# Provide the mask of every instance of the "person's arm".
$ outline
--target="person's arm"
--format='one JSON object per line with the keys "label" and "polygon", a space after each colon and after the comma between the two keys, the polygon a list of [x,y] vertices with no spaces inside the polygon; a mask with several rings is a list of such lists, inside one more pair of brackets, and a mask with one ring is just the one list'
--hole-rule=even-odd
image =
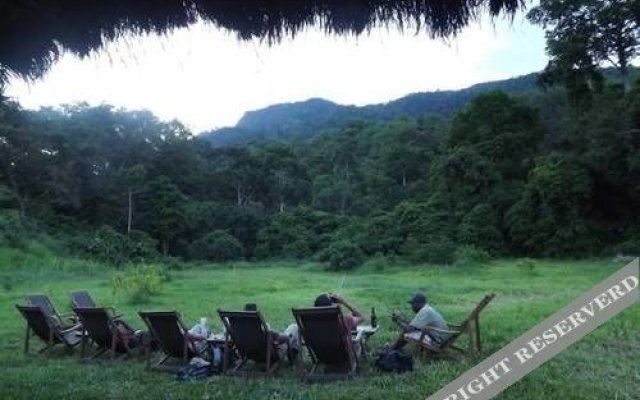
{"label": "person's arm", "polygon": [[400,315],[393,313],[391,317],[391,319],[398,327],[403,333],[411,332],[412,331],[418,330],[420,329],[413,325],[413,321],[409,322],[402,318]]}
{"label": "person's arm", "polygon": [[364,321],[364,316],[356,308],[351,305],[341,296],[336,294],[332,294],[331,297],[336,304],[341,304],[351,312],[353,320],[354,327]]}
{"label": "person's arm", "polygon": [[186,332],[186,335],[191,339],[197,341],[202,341],[207,339],[207,336],[203,335],[199,325],[196,325],[190,329]]}

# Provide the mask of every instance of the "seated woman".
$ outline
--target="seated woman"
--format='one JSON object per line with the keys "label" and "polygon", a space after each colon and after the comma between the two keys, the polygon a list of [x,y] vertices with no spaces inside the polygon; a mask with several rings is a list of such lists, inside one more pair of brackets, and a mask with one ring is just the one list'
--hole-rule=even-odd
{"label": "seated woman", "polygon": [[[324,293],[316,297],[314,303],[314,307],[324,307],[334,305],[340,305],[347,309],[349,313],[343,316],[343,320],[346,332],[345,335],[351,335],[351,331],[355,330],[364,320],[363,314],[350,304],[341,296],[337,294]],[[280,336],[283,341],[286,341],[293,356],[297,356],[300,350],[300,338],[298,325],[294,323],[288,326]],[[355,352],[358,356],[361,352],[360,343],[355,343],[351,342],[354,346]]]}

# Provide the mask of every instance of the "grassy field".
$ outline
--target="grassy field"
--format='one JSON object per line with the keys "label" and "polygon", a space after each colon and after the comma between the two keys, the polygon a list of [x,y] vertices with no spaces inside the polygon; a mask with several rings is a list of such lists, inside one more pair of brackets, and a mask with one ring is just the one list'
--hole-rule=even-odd
{"label": "grassy field", "polygon": [[[214,266],[171,272],[172,279],[164,286],[163,292],[142,305],[128,304],[125,296],[113,294],[109,282],[112,272],[105,269],[93,273],[72,269],[60,272],[37,270],[22,273],[19,279],[8,281],[6,269],[0,295],[0,356],[2,367],[0,399],[63,398],[68,399],[102,398],[205,399],[418,399],[426,397],[566,304],[596,283],[623,266],[623,262],[604,260],[572,262],[558,261],[524,262],[504,259],[484,266],[446,267],[393,265],[379,261],[347,274],[325,272],[316,264],[263,263],[257,264],[246,263]],[[87,288],[101,304],[115,306],[134,325],[143,327],[135,311],[149,309],[177,309],[189,326],[205,315],[217,331],[221,325],[215,314],[215,308],[240,308],[245,302],[256,301],[273,328],[283,328],[292,321],[291,306],[309,306],[316,295],[324,291],[338,291],[368,314],[371,306],[375,306],[382,329],[372,340],[372,347],[377,348],[397,337],[389,321],[389,314],[396,309],[409,314],[405,301],[414,291],[424,291],[447,319],[457,323],[486,293],[494,292],[498,295],[481,316],[485,351],[479,358],[460,361],[434,361],[418,358],[413,372],[402,375],[380,374],[369,364],[362,365],[358,377],[348,382],[309,385],[301,383],[290,369],[282,369],[274,379],[249,379],[217,376],[204,381],[178,382],[171,375],[146,371],[141,360],[84,362],[59,350],[48,357],[22,354],[24,323],[14,306],[29,292],[49,293],[60,311],[69,311],[68,291]],[[499,399],[640,399],[640,306],[635,305],[505,391]]]}

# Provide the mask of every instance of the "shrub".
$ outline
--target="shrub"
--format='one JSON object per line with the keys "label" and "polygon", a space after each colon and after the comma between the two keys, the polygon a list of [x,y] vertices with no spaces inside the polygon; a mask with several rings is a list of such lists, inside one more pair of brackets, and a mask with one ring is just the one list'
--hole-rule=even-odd
{"label": "shrub", "polygon": [[360,247],[352,242],[345,240],[341,240],[332,243],[324,250],[320,253],[319,257],[320,261],[328,262],[330,270],[348,270],[353,269],[362,264],[364,260],[364,255]]}
{"label": "shrub", "polygon": [[499,217],[493,208],[487,204],[483,203],[476,206],[468,213],[465,215],[457,229],[457,241],[462,244],[471,245],[477,248],[486,250],[495,254],[500,252],[504,247],[504,240],[500,230]]}
{"label": "shrub", "polygon": [[0,246],[16,247],[20,247],[24,245],[26,233],[23,224],[22,224],[17,210],[2,210],[0,213]]}
{"label": "shrub", "polygon": [[129,302],[133,304],[139,304],[147,302],[152,295],[159,294],[162,290],[163,283],[168,281],[169,277],[165,270],[155,265],[145,265],[129,268],[123,273],[118,274],[112,277],[111,282],[111,286],[115,294],[122,292],[127,296]]}
{"label": "shrub", "polygon": [[460,246],[455,250],[454,257],[454,265],[459,266],[472,266],[481,264],[485,263],[491,259],[491,255],[484,249],[478,248],[472,245],[463,245],[465,246]]}
{"label": "shrub", "polygon": [[188,253],[190,258],[207,260],[217,262],[235,260],[243,257],[244,251],[242,244],[233,236],[226,232],[221,230],[217,230],[203,236],[195,241],[189,246]]}
{"label": "shrub", "polygon": [[297,216],[289,213],[283,213],[273,217],[268,225],[262,228],[257,235],[257,243],[255,255],[260,258],[278,257],[291,258],[305,258],[313,254],[312,247],[315,241],[314,233],[305,226],[305,221]]}
{"label": "shrub", "polygon": [[125,245],[124,252],[127,259],[139,262],[143,260],[148,260],[157,258],[160,254],[157,250],[158,242],[147,233],[139,230],[131,230],[129,236],[125,238]]}
{"label": "shrub", "polygon": [[126,241],[126,236],[119,233],[113,228],[107,225],[103,225],[89,238],[89,242],[84,247],[85,253],[106,262],[119,266],[123,264],[126,259],[125,251]]}
{"label": "shrub", "polygon": [[117,232],[112,226],[104,225],[96,231],[92,233],[70,235],[66,235],[63,240],[70,251],[101,260],[116,266],[120,266],[129,261],[139,262],[153,260],[159,256],[157,249],[157,241],[144,231],[132,230],[128,236]]}
{"label": "shrub", "polygon": [[409,237],[402,247],[401,252],[408,259],[413,262],[424,262],[432,264],[451,264],[454,260],[455,245],[451,240],[444,236],[432,236],[423,241],[419,241],[413,237]]}

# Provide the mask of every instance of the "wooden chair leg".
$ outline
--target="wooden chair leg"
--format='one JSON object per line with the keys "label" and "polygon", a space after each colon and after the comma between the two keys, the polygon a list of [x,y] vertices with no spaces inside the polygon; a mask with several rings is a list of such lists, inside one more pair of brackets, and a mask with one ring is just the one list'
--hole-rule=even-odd
{"label": "wooden chair leg", "polygon": [[46,349],[47,350],[53,347],[54,343],[54,333],[53,328],[50,328],[49,331],[49,338]]}
{"label": "wooden chair leg", "polygon": [[478,352],[478,344],[476,334],[476,322],[478,322],[474,319],[472,319],[468,322],[467,327],[467,333],[469,334],[470,338],[470,347],[469,351],[472,355]]}
{"label": "wooden chair leg", "polygon": [[164,364],[170,357],[169,355],[165,355],[155,366],[155,368],[158,368]]}
{"label": "wooden chair leg", "polygon": [[268,339],[267,340],[266,359],[266,372],[267,376],[270,376],[271,374],[271,352],[272,346]]}
{"label": "wooden chair leg", "polygon": [[183,342],[183,350],[182,363],[185,364],[187,363],[188,359],[188,339],[185,334]]}
{"label": "wooden chair leg", "polygon": [[110,353],[110,358],[112,361],[115,357],[116,350],[116,346],[118,338],[117,332],[115,328],[112,331],[111,350],[110,348],[111,355]]}
{"label": "wooden chair leg", "polygon": [[80,353],[80,358],[81,360],[84,359],[87,341],[87,337],[86,333],[83,328],[81,334]]}
{"label": "wooden chair leg", "polygon": [[25,338],[24,347],[24,354],[28,354],[29,348],[30,333],[30,329],[29,325],[27,325]]}
{"label": "wooden chair leg", "polygon": [[144,345],[144,356],[146,360],[145,370],[149,370],[150,369],[150,365],[151,351],[150,346],[151,348],[150,340],[146,339],[145,338]]}
{"label": "wooden chair leg", "polygon": [[230,350],[229,341],[229,337],[227,332],[225,332],[225,339],[223,348],[224,352],[223,357],[223,361],[222,372],[223,374],[227,372],[229,360],[229,354]]}
{"label": "wooden chair leg", "polygon": [[480,327],[479,318],[477,315],[475,318],[475,331],[477,346],[477,351],[480,352],[482,351],[482,346],[480,332]]}

